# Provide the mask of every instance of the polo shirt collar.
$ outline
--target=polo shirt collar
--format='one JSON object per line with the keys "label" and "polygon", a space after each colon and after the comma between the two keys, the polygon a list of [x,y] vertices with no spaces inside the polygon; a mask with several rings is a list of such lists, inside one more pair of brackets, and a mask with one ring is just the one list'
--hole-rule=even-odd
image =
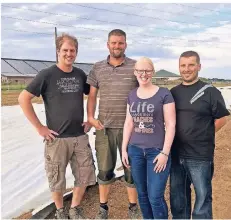
{"label": "polo shirt collar", "polygon": [[[127,63],[127,59],[129,59],[125,56],[127,55],[124,55],[124,59],[120,65],[117,66],[119,66],[123,64],[126,64]],[[109,63],[110,55],[108,55],[106,60],[105,60],[107,64],[112,65]]]}

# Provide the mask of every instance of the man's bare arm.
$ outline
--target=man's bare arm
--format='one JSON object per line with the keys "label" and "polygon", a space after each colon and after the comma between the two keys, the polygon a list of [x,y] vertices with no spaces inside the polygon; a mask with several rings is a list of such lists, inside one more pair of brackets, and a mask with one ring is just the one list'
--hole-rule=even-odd
{"label": "man's bare arm", "polygon": [[90,92],[88,96],[87,107],[87,114],[89,123],[93,126],[98,130],[100,130],[104,128],[100,121],[95,119],[94,120],[95,108],[96,110],[97,97],[98,89],[92,86],[90,88]]}
{"label": "man's bare arm", "polygon": [[49,129],[45,126],[42,125],[35,112],[31,101],[34,97],[34,95],[29,92],[25,90],[23,90],[20,94],[18,98],[19,105],[20,105],[24,113],[27,118],[36,129],[39,134],[43,137],[48,140],[54,139],[55,138],[53,135],[53,134],[58,135],[58,133]]}
{"label": "man's bare arm", "polygon": [[28,90],[23,90],[20,94],[18,98],[18,101],[24,113],[27,118],[36,129],[37,130],[41,127],[43,126],[37,116],[35,112],[32,104],[32,100],[35,96],[27,91]]}
{"label": "man's bare arm", "polygon": [[223,117],[215,120],[215,132],[219,131],[226,123],[226,116]]}
{"label": "man's bare arm", "polygon": [[92,86],[90,86],[90,91],[88,95],[87,108],[87,112],[88,120],[90,120],[94,119],[95,110],[96,106],[97,98],[98,89]]}

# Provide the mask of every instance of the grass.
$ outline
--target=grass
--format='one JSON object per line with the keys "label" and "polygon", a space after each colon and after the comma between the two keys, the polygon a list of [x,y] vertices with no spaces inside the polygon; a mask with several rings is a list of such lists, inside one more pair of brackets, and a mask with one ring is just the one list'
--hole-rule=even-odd
{"label": "grass", "polygon": [[231,86],[231,83],[225,83],[227,82],[221,83],[222,82],[218,82],[216,83],[212,83],[213,86],[218,87],[222,87]]}
{"label": "grass", "polygon": [[26,88],[26,85],[24,84],[14,84],[10,85],[2,84],[1,86],[1,90],[4,91],[19,90],[21,91],[22,90]]}
{"label": "grass", "polygon": [[[25,84],[12,84],[8,85],[6,84],[2,84],[1,86],[1,90],[4,91],[10,91],[8,92],[15,91],[21,91],[26,88],[27,85]],[[214,83],[212,84],[216,87],[220,87],[231,86],[231,83],[221,82],[216,82],[218,83]],[[176,85],[178,84],[162,84],[164,85],[159,85],[159,86],[168,88],[169,89],[170,89]]]}
{"label": "grass", "polygon": [[[10,91],[6,90],[2,90],[1,95],[1,106],[7,106],[18,105],[18,97],[21,91],[22,90],[8,90]],[[35,97],[32,99],[32,103],[39,103],[39,104],[43,103],[42,97],[41,96],[39,97]],[[84,99],[87,99],[87,96],[84,96]]]}
{"label": "grass", "polygon": [[[231,83],[213,83],[211,84],[215,87],[222,87],[231,86]],[[175,86],[179,84],[165,84],[167,85],[162,84],[164,85],[158,84],[158,86],[163,87],[165,87],[169,89],[173,88]]]}
{"label": "grass", "polygon": [[[26,86],[27,85],[21,84],[23,85],[18,84],[16,85],[9,85],[9,88],[8,85],[2,85],[1,96],[2,101],[1,105],[3,106],[18,105],[18,97],[20,93]],[[33,104],[34,103],[43,103],[43,101],[41,97],[36,97],[32,99]],[[217,83],[212,85],[216,86],[214,87],[219,87],[230,86],[230,84],[224,83]],[[171,84],[167,84],[165,85],[159,85],[157,86],[165,87],[169,89],[170,89],[176,85]],[[84,99],[87,99],[87,96],[85,96]]]}
{"label": "grass", "polygon": [[[9,90],[11,91],[5,90],[7,91],[2,91],[1,94],[1,106],[7,106],[18,105],[18,97],[21,91],[22,90]],[[36,97],[32,99],[32,102],[35,103],[43,103],[42,98],[40,97]]]}

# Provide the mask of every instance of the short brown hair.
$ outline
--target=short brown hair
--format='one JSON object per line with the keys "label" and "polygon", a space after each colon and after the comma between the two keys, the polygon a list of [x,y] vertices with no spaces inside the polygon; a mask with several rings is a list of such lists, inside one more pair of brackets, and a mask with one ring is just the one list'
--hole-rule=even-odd
{"label": "short brown hair", "polygon": [[199,65],[200,63],[200,58],[198,53],[194,51],[187,51],[183,52],[180,56],[180,58],[183,57],[188,57],[186,58],[191,57],[193,56],[196,57],[196,60]]}
{"label": "short brown hair", "polygon": [[108,41],[110,37],[110,36],[114,35],[115,36],[124,36],[126,41],[126,34],[123,30],[119,29],[115,29],[111,31],[110,31],[108,35]]}
{"label": "short brown hair", "polygon": [[75,45],[76,51],[78,51],[78,42],[77,38],[66,33],[62,33],[62,35],[56,38],[56,49],[59,51],[61,48],[65,40],[69,40],[73,42]]}

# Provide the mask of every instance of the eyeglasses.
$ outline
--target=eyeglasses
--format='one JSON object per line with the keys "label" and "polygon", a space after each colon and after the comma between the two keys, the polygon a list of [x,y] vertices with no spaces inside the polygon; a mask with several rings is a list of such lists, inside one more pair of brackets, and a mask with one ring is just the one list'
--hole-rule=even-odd
{"label": "eyeglasses", "polygon": [[135,69],[135,72],[140,75],[144,73],[148,75],[151,75],[152,74],[154,70],[141,70]]}

